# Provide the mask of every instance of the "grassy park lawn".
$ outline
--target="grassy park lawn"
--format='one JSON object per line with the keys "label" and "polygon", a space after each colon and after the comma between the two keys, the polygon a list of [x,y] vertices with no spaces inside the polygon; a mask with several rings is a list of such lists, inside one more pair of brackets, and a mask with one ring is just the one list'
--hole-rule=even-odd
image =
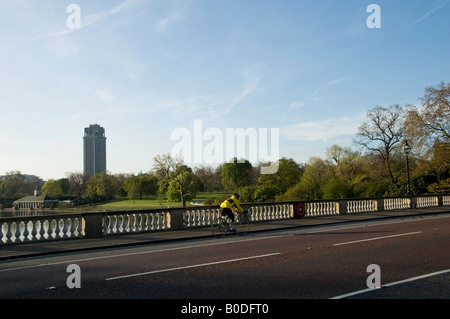
{"label": "grassy park lawn", "polygon": [[[166,208],[170,207],[171,208],[181,207],[181,202],[170,202],[164,197],[160,197],[156,196],[147,197],[142,199],[126,199],[118,200],[103,204],[97,206],[97,209],[104,210],[129,210]],[[226,194],[222,192],[215,192],[211,193],[199,193],[192,202],[197,202],[200,204],[207,199],[220,199],[225,198]],[[188,202],[185,204],[188,206],[196,206]]]}

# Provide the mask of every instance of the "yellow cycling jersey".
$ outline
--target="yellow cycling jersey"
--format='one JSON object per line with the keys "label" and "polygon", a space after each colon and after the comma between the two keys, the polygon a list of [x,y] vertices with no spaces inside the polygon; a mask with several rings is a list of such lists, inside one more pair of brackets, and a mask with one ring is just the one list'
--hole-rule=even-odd
{"label": "yellow cycling jersey", "polygon": [[241,212],[244,211],[240,205],[239,202],[239,200],[233,196],[221,203],[220,207],[223,208],[236,209]]}

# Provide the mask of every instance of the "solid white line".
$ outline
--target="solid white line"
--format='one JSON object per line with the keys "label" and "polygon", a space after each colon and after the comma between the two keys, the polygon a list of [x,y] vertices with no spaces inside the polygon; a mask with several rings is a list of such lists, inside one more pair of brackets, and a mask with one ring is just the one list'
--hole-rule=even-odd
{"label": "solid white line", "polygon": [[333,246],[337,246],[350,244],[376,240],[390,238],[404,236],[416,234],[423,233],[420,231],[416,232],[413,232],[400,234],[388,236],[378,237],[366,239],[359,240],[347,242],[333,244]]}
{"label": "solid white line", "polygon": [[391,287],[397,285],[414,281],[438,275],[444,274],[450,272],[450,268],[445,270],[439,271],[419,276],[414,277],[399,281],[391,283],[386,284],[376,288],[369,288],[352,292],[330,298],[331,299],[341,299],[368,292],[373,291],[377,289],[381,289],[384,287]]}
{"label": "solid white line", "polygon": [[146,272],[127,275],[108,278],[104,279],[107,280],[114,280],[133,277],[159,273],[186,269],[193,268],[208,266],[213,265],[228,263],[239,261],[248,260],[252,259],[268,257],[278,255],[281,253],[273,253],[271,254],[261,255],[235,259],[221,261],[201,264],[193,265],[186,266],[173,268],[157,270],[153,271]]}

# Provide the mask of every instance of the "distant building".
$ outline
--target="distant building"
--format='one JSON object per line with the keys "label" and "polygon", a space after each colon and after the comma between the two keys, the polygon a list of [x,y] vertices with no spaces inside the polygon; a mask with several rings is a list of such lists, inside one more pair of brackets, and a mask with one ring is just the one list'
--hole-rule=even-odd
{"label": "distant building", "polygon": [[101,173],[106,171],[106,144],[105,129],[96,123],[95,125],[91,125],[84,130],[83,145],[84,174],[89,177],[91,177],[97,173]]}
{"label": "distant building", "polygon": [[35,191],[33,196],[27,196],[14,201],[13,206],[14,208],[21,209],[39,209],[56,207],[58,204],[58,200],[45,195],[41,195],[36,191]]}

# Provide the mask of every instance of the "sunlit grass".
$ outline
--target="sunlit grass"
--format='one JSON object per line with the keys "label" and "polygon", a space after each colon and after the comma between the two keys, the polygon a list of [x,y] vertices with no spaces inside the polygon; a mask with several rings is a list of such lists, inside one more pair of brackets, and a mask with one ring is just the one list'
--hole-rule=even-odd
{"label": "sunlit grass", "polygon": [[[97,206],[96,208],[100,210],[133,210],[146,209],[169,208],[176,208],[182,206],[181,202],[170,202],[165,198],[159,197],[155,195],[141,199],[128,199],[118,200],[103,204]],[[227,195],[222,192],[214,192],[212,193],[199,193],[192,202],[198,201],[201,202],[207,199],[220,199]],[[195,206],[188,201],[185,206]]]}

